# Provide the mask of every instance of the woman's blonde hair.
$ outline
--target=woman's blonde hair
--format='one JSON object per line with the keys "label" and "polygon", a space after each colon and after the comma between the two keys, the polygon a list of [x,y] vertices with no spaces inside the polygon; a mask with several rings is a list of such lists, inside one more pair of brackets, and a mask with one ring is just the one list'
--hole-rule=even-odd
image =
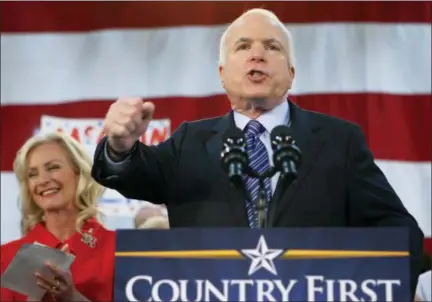
{"label": "woman's blonde hair", "polygon": [[104,187],[98,184],[91,176],[92,161],[84,147],[73,138],[58,132],[51,132],[49,133],[41,134],[34,136],[27,140],[17,153],[13,168],[19,183],[22,215],[22,229],[23,235],[27,234],[35,225],[42,221],[44,215],[43,210],[38,207],[32,198],[28,186],[28,155],[36,147],[46,143],[58,143],[67,153],[70,161],[74,169],[79,176],[76,192],[76,205],[79,211],[76,223],[77,231],[80,232],[85,221],[90,218],[94,218],[100,221],[100,213],[97,208],[97,204],[104,191]]}

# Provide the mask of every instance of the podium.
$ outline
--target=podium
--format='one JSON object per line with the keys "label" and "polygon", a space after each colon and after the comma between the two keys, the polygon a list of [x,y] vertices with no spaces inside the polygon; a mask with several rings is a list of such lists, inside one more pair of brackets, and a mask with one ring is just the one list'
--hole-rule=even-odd
{"label": "podium", "polygon": [[238,228],[204,229],[188,229],[156,230],[117,230],[114,301],[303,301],[410,301],[410,285],[408,239],[408,230],[400,228],[325,228],[317,229],[301,228],[291,229],[279,228],[254,230]]}

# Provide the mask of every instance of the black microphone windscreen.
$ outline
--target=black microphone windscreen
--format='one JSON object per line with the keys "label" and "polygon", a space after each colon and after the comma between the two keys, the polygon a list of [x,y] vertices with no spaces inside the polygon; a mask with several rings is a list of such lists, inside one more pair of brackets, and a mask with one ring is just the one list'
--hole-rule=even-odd
{"label": "black microphone windscreen", "polygon": [[292,137],[292,131],[288,126],[284,125],[279,125],[272,129],[270,136],[271,141],[272,141],[278,137],[288,137],[286,136]]}
{"label": "black microphone windscreen", "polygon": [[232,139],[234,140],[241,139],[245,140],[245,136],[244,132],[240,129],[236,127],[231,127],[225,132],[224,137],[224,141],[226,141],[228,139]]}

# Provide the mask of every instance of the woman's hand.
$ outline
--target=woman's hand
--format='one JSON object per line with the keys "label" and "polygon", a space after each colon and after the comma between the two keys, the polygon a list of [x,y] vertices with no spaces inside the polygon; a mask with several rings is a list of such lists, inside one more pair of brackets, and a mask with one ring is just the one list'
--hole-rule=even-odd
{"label": "woman's hand", "polygon": [[[37,285],[47,291],[47,293],[51,294],[57,298],[64,301],[72,301],[75,293],[75,286],[74,286],[71,273],[62,270],[54,265],[50,263],[46,263],[46,267],[52,272],[53,276],[44,276],[38,272],[36,273]],[[66,252],[68,247],[66,244],[61,250]]]}

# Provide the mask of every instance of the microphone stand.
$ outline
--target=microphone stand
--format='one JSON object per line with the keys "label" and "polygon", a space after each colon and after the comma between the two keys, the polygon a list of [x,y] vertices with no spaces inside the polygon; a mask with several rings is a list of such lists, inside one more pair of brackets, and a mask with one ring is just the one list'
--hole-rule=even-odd
{"label": "microphone stand", "polygon": [[259,180],[259,193],[257,203],[257,207],[259,226],[261,228],[266,228],[268,227],[267,220],[267,196],[265,188],[265,184],[264,182],[265,178],[260,175]]}
{"label": "microphone stand", "polygon": [[[265,180],[272,177],[277,172],[275,168],[271,167],[263,173],[259,173],[253,170],[249,167],[245,172],[249,177],[255,178],[259,180],[259,188],[258,197],[256,201],[256,207],[258,214],[259,228],[269,228],[268,221],[268,206],[272,199],[272,195],[270,195],[270,200],[267,199],[265,184]],[[248,199],[254,202],[249,195]]]}
{"label": "microphone stand", "polygon": [[[263,173],[258,173],[249,168],[249,169],[245,171],[248,176],[255,178],[259,180],[259,192],[258,197],[256,201],[256,205],[258,216],[259,228],[267,228],[272,227],[273,218],[276,207],[274,205],[268,206],[272,203],[273,195],[274,194],[270,194],[270,198],[268,201],[265,186],[265,180],[274,176],[277,172],[276,168],[272,165],[268,170]],[[284,186],[289,186],[293,181],[296,177],[295,173],[285,175],[281,173],[279,182],[280,181],[284,182]],[[250,199],[250,196],[247,197]]]}

